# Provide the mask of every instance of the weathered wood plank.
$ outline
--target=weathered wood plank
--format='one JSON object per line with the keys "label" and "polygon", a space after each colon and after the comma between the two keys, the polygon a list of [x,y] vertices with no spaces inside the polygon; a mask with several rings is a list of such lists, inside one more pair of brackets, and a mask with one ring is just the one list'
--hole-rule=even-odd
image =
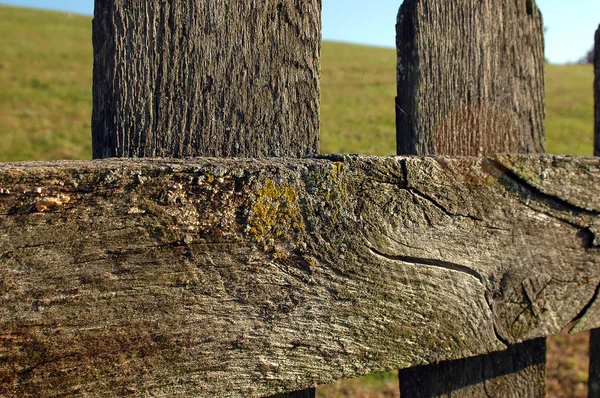
{"label": "weathered wood plank", "polygon": [[[590,358],[588,388],[588,397],[592,398],[596,398],[600,397],[600,329],[595,329],[590,332],[590,345],[589,354]],[[600,156],[600,25],[595,35],[594,58],[594,72],[595,76],[594,85],[595,115],[594,150],[594,156]],[[595,313],[599,314],[600,312],[597,308]],[[600,319],[600,314],[597,318]],[[582,325],[583,328],[587,325]]]}
{"label": "weathered wood plank", "polygon": [[157,0],[137,0],[124,2],[96,1],[93,26],[94,66],[93,112],[92,125],[94,158],[172,156],[236,156],[253,157],[276,156],[300,156],[318,153],[320,49],[321,45],[321,0],[238,1],[220,0],[191,0],[172,2]]}
{"label": "weathered wood plank", "polygon": [[595,133],[594,156],[600,156],[600,25],[595,35],[594,60],[594,71],[595,75],[594,86],[595,110]]}
{"label": "weathered wood plank", "polygon": [[600,224],[600,197],[588,194],[600,189],[600,160],[545,156],[448,159],[338,156],[324,159],[232,160],[219,159],[70,162],[7,164],[0,165],[0,394],[8,396],[70,394],[148,393],[157,396],[262,396],[388,369],[401,368],[488,353],[522,341],[556,333],[574,320],[595,319],[597,287],[600,283],[598,228]]}
{"label": "weathered wood plank", "polygon": [[[545,385],[544,380],[539,379],[537,384],[530,382],[541,374],[545,374],[546,356],[546,339],[541,338],[510,346],[507,350],[471,358],[443,362],[435,364],[407,369],[403,369],[404,376],[403,380],[412,380],[402,385],[401,396],[406,397],[436,397],[445,396],[474,397],[533,397],[539,395],[539,384]],[[433,383],[430,375],[438,372]]]}
{"label": "weathered wood plank", "polygon": [[588,398],[595,398],[600,397],[600,329],[594,329],[590,331],[590,347],[589,351],[590,359],[589,371],[588,388]]}
{"label": "weathered wood plank", "polygon": [[496,153],[544,153],[545,128],[543,21],[534,0],[503,1],[485,0],[405,0],[398,15],[397,34],[398,62],[398,88],[396,104],[397,154],[470,155],[492,155]]}
{"label": "weathered wood plank", "polygon": [[[542,152],[545,144],[544,113],[543,35],[541,15],[533,0],[506,2],[459,0],[445,2],[426,0],[408,0],[403,3],[398,15],[397,34],[398,59],[397,136],[397,155],[493,155],[497,153],[520,153]],[[460,389],[460,396],[510,396],[510,389],[529,397],[545,397],[545,346],[543,340],[521,343],[517,352],[512,346],[503,353],[399,371],[401,395],[408,397],[452,397]],[[481,372],[493,362],[496,374],[493,383],[486,379],[490,372]],[[532,364],[530,368],[514,371],[524,363]]]}
{"label": "weathered wood plank", "polygon": [[[260,157],[269,156],[304,156],[318,153],[319,131],[319,70],[321,15],[321,1],[237,2],[218,0],[195,0],[185,2],[143,1],[120,3],[96,1],[94,24],[94,86],[93,151],[95,159],[117,156],[153,157],[214,156]],[[279,397],[315,397],[313,388]]]}

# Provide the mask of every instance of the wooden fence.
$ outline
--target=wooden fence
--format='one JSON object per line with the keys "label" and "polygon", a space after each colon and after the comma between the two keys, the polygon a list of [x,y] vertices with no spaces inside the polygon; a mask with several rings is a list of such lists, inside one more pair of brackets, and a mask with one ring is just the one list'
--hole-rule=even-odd
{"label": "wooden fence", "polygon": [[[543,23],[534,1],[405,0],[398,15],[398,95],[395,101],[399,157],[318,155],[319,114],[320,0],[268,2],[211,0],[96,2],[93,30],[94,68],[93,156],[145,158],[84,161],[0,164],[0,395],[10,397],[33,396],[314,396],[317,384],[398,368],[402,396],[545,396],[545,338],[571,325],[575,332],[600,327],[598,292],[600,284],[600,159],[544,155]],[[598,396],[600,332],[591,332],[590,396]],[[596,138],[599,133],[600,58],[596,47]]]}

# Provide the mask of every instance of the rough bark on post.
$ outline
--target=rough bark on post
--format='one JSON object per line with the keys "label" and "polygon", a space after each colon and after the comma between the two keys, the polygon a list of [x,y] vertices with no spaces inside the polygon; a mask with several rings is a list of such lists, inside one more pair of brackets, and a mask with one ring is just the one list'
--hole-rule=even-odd
{"label": "rough bark on post", "polygon": [[[518,0],[514,2],[459,0],[444,2],[433,0],[406,0],[400,8],[397,24],[397,48],[398,52],[397,77],[398,89],[396,103],[397,153],[421,155],[476,155],[500,153],[544,153],[545,142],[544,63],[543,26],[541,15],[533,0]],[[545,339],[535,339],[495,354],[398,371],[401,395],[405,397],[446,397],[460,391],[460,396],[512,396],[515,392],[531,397],[545,397]]]}
{"label": "rough bark on post", "polygon": [[296,1],[292,0],[266,1],[191,0],[168,2],[157,0],[130,0],[124,2],[96,1],[93,25],[94,66],[93,114],[92,121],[94,158],[160,156],[237,156],[241,157],[300,156],[318,151],[321,0]]}
{"label": "rough bark on post", "polygon": [[[96,1],[93,25],[94,73],[92,132],[94,158],[119,157],[176,157],[201,156],[258,158],[272,156],[298,157],[318,153],[320,92],[321,0],[268,2],[215,0],[192,0],[169,2],[157,0],[133,0],[126,2]],[[315,397],[313,389],[286,394],[279,397]]]}
{"label": "rough bark on post", "polygon": [[588,397],[593,398],[600,397],[600,329],[594,329],[590,331],[590,345],[589,354],[590,358],[588,386]]}
{"label": "rough bark on post", "polygon": [[595,76],[594,87],[595,111],[595,131],[594,152],[594,156],[600,156],[600,25],[595,35],[594,60],[594,72]]}
{"label": "rough bark on post", "polygon": [[[590,358],[588,388],[588,396],[595,398],[600,397],[600,329],[595,329],[590,332],[590,345],[589,354]],[[600,156],[600,25],[595,35],[594,58],[594,73],[595,77],[594,84],[595,122],[594,137],[594,156]]]}
{"label": "rough bark on post", "polygon": [[397,154],[480,155],[498,153],[544,153],[544,67],[543,26],[541,15],[533,0],[502,2],[490,0],[456,0],[448,1],[426,0],[406,0],[400,9],[397,27],[398,67],[397,75],[398,87],[396,110],[397,138]]}

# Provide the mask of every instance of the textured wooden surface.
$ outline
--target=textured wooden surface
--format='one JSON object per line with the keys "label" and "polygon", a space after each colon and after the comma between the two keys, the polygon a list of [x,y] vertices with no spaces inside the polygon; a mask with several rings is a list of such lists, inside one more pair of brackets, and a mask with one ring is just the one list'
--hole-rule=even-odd
{"label": "textured wooden surface", "polygon": [[597,288],[600,283],[598,230],[600,223],[600,160],[545,156],[451,159],[336,156],[324,159],[252,160],[197,159],[192,161],[130,160],[8,164],[0,165],[0,395],[7,396],[74,394],[94,396],[129,394],[163,396],[262,396],[370,373],[484,354],[522,341],[558,332],[572,322],[598,328]]}
{"label": "textured wooden surface", "polygon": [[588,397],[592,398],[596,398],[600,397],[600,329],[594,329],[590,331],[590,353],[589,351],[590,359],[589,373],[588,388]]}
{"label": "textured wooden surface", "polygon": [[396,104],[397,143],[398,153],[421,153],[451,155],[486,155],[498,153],[529,153],[544,152],[544,72],[543,25],[541,15],[533,0],[504,1],[484,0],[405,0],[398,15],[397,34],[398,62],[398,90]]}
{"label": "textured wooden surface", "polygon": [[[520,0],[510,3],[464,0],[444,2],[425,0],[403,2],[398,17],[397,34],[398,54],[397,145],[398,155],[471,155],[516,152],[543,152],[545,136],[543,121],[544,102],[543,53],[543,34],[540,14],[532,0]],[[494,396],[512,396],[545,397],[545,340],[537,339],[495,354],[400,370],[399,374],[401,395],[407,397]],[[525,58],[520,51],[534,55]],[[491,367],[495,372],[482,371]]]}
{"label": "textured wooden surface", "polygon": [[92,121],[94,158],[120,157],[187,156],[301,156],[318,153],[320,48],[321,36],[321,0],[239,1],[217,0],[183,0],[175,2],[156,0],[133,0],[128,2],[96,1],[93,28],[94,60],[93,115]]}
{"label": "textured wooden surface", "polygon": [[[600,329],[595,329],[590,332],[590,361],[588,387],[588,396],[591,398],[596,398],[600,397]],[[594,151],[594,156],[600,156],[600,25],[595,36],[594,59],[594,71],[595,75],[594,86],[595,112],[595,128]]]}
{"label": "textured wooden surface", "polygon": [[[531,381],[545,374],[546,354],[546,339],[540,338],[519,344],[509,346],[508,350],[466,359],[447,361],[430,365],[406,369],[403,370],[403,380],[411,382],[401,384],[401,397],[431,397],[452,396],[477,398],[482,397],[535,397],[540,395],[540,384],[544,385],[544,380],[537,379],[537,384]],[[430,377],[435,374],[434,378]]]}
{"label": "textured wooden surface", "polygon": [[600,156],[600,25],[595,36],[594,61],[594,68],[595,76],[594,87],[595,109],[595,133],[594,156]]}
{"label": "textured wooden surface", "polygon": [[[118,156],[133,157],[233,156],[251,158],[270,156],[303,156],[318,153],[319,131],[319,71],[321,16],[321,0],[303,1],[255,2],[212,0],[171,2],[157,1],[136,1],[124,3],[97,2],[94,21],[94,89],[93,150],[95,159]],[[315,397],[315,388],[277,397]]]}

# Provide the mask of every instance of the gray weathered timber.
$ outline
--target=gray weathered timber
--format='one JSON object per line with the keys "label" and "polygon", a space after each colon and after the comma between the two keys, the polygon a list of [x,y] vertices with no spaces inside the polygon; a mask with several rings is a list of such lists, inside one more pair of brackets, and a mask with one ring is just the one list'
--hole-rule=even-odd
{"label": "gray weathered timber", "polygon": [[451,155],[486,155],[498,153],[529,153],[544,152],[544,58],[542,17],[533,0],[499,1],[489,0],[458,0],[448,1],[426,0],[405,0],[398,15],[397,34],[398,62],[398,90],[396,102],[397,154],[419,153]]}
{"label": "gray weathered timber", "polygon": [[[93,150],[95,159],[117,156],[137,157],[230,156],[244,157],[285,156],[301,156],[318,153],[319,113],[320,0],[265,2],[229,2],[222,0],[195,0],[180,2],[148,1],[129,2],[124,5],[108,2],[96,2],[94,25],[95,70],[94,74]],[[315,397],[315,388],[278,397]]]}
{"label": "gray weathered timber", "polygon": [[590,360],[589,370],[588,391],[588,397],[593,398],[600,397],[600,329],[594,329],[590,331],[590,348],[589,352]]}
{"label": "gray weathered timber", "polygon": [[[402,370],[404,379],[412,382],[402,384],[401,396],[408,397],[434,397],[447,396],[470,397],[532,397],[539,396],[539,387],[530,381],[541,374],[545,374],[546,352],[546,339],[541,338],[510,346],[508,350],[456,361],[447,361],[430,365]],[[436,371],[435,383],[430,376]]]}
{"label": "gray weathered timber", "polygon": [[135,0],[126,2],[96,1],[93,26],[94,72],[92,133],[94,158],[120,157],[189,156],[235,156],[254,157],[277,156],[301,156],[318,153],[321,0],[267,2],[263,1],[193,0],[171,2],[156,0]]}
{"label": "gray weathered timber", "polygon": [[[588,396],[591,398],[596,398],[600,397],[600,329],[595,329],[590,332],[590,343],[589,356],[590,358],[588,388]],[[600,25],[595,35],[594,60],[594,72],[595,76],[594,85],[595,115],[594,153],[594,156],[600,156]],[[600,316],[598,317],[600,321]]]}
{"label": "gray weathered timber", "polygon": [[[398,17],[397,33],[398,56],[397,147],[399,155],[472,155],[514,152],[543,152],[545,136],[543,121],[544,102],[543,53],[543,35],[541,17],[533,0],[518,0],[509,4],[489,1],[458,0],[447,2],[416,0],[403,2]],[[399,372],[401,395],[409,397],[450,397],[458,393],[462,396],[512,396],[545,397],[545,340],[537,339],[499,353],[403,370]],[[481,371],[490,368],[494,371]]]}
{"label": "gray weathered timber", "polygon": [[388,369],[401,368],[484,354],[530,339],[556,333],[574,321],[598,328],[597,290],[600,283],[600,230],[600,179],[600,160],[547,156],[479,158],[390,158],[336,156],[320,159],[229,160],[225,159],[164,160],[156,159],[0,164],[0,396],[75,394],[94,396],[129,394],[163,396],[262,396]]}
{"label": "gray weathered timber", "polygon": [[595,76],[594,87],[595,109],[595,133],[594,156],[600,156],[600,25],[595,35],[594,60],[594,72]]}

